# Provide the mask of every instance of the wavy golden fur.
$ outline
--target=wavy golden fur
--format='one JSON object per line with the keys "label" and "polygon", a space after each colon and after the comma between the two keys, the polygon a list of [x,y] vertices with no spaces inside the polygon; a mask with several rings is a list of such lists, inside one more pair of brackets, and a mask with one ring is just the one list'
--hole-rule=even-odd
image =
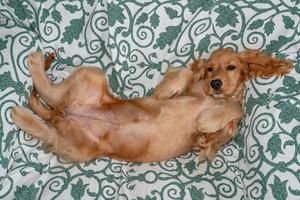
{"label": "wavy golden fur", "polygon": [[[245,82],[250,79],[253,79],[257,77],[281,76],[288,73],[292,67],[292,63],[287,60],[283,60],[274,58],[257,50],[248,50],[238,53],[228,48],[215,50],[207,60],[201,59],[196,60],[189,66],[189,70],[193,72],[186,76],[189,73],[183,72],[187,69],[170,69],[161,82],[156,88],[154,94],[157,99],[170,99],[177,96],[194,96],[200,98],[205,98],[209,96],[219,99],[224,99],[230,102],[236,102],[241,104],[243,98]],[[201,149],[202,154],[210,159],[214,158],[216,151],[224,144],[233,138],[237,134],[238,124],[239,120],[233,120],[227,124],[224,128],[213,133],[199,135],[198,144]]]}
{"label": "wavy golden fur", "polygon": [[[289,62],[272,58],[254,51],[245,52],[240,54],[224,49],[213,53],[208,61],[198,60],[191,65],[190,69],[170,70],[155,90],[153,97],[146,97],[127,100],[122,100],[115,97],[110,93],[104,73],[99,69],[91,67],[81,67],[77,69],[64,81],[58,85],[52,85],[47,78],[45,71],[45,62],[41,53],[32,53],[28,59],[29,68],[35,88],[29,102],[31,108],[42,120],[24,108],[20,107],[13,108],[12,117],[17,126],[30,134],[39,138],[50,145],[51,150],[68,160],[77,161],[86,161],[102,156],[109,156],[116,159],[131,161],[149,162],[166,160],[190,151],[196,144],[200,147],[202,154],[210,159],[214,157],[216,150],[236,134],[238,123],[242,116],[240,102],[244,81],[257,76],[280,75],[287,73],[292,66]],[[220,79],[222,83],[219,89],[211,89],[214,79]],[[47,105],[41,103],[39,97],[43,99]],[[236,69],[227,69],[231,65]]]}

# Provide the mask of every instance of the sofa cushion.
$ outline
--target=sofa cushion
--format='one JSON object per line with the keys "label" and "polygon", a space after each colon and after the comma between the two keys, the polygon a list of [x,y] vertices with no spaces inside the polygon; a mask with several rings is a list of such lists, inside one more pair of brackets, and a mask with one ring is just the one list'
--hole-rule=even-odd
{"label": "sofa cushion", "polygon": [[298,116],[299,102],[299,59],[294,71],[284,78],[258,79],[247,84],[244,107],[246,115],[241,124],[240,133],[235,140],[226,145],[220,150],[216,159],[211,163],[204,161],[200,162],[194,152],[164,162],[147,164],[122,162],[104,158],[81,164],[68,163],[48,152],[40,141],[17,129],[12,123],[10,116],[10,108],[17,105],[26,105],[32,85],[26,62],[28,54],[33,51],[56,52],[57,58],[48,72],[52,81],[60,82],[78,65],[94,65],[103,69],[107,74],[110,86],[115,93],[123,98],[150,95],[169,66],[184,67],[195,58],[208,56],[212,50],[222,47],[231,47],[239,51],[248,48],[257,48],[281,57],[299,58],[300,37],[299,32],[299,10],[300,2],[292,0],[286,1],[214,1],[210,0],[162,1],[114,1],[110,0],[98,1],[54,1],[32,0],[25,1],[7,0],[0,3],[0,108],[1,112],[0,135],[1,141],[0,166],[0,199],[41,199],[46,198],[63,199],[225,199],[297,199],[299,192],[299,164],[298,160],[299,122]]}

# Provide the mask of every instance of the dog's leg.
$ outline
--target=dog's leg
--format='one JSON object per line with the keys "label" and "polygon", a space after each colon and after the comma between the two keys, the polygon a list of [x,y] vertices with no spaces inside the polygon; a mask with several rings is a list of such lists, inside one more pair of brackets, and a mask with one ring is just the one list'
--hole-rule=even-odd
{"label": "dog's leg", "polygon": [[197,144],[200,150],[199,155],[200,159],[203,158],[208,158],[210,161],[214,159],[217,152],[221,147],[227,143],[236,136],[236,135],[238,131],[238,120],[232,120],[221,130],[211,133],[200,135],[197,141]]}
{"label": "dog's leg", "polygon": [[41,101],[38,94],[37,93],[36,89],[33,89],[33,90],[30,97],[29,101],[29,105],[32,110],[40,117],[44,120],[47,120],[51,118],[52,114],[52,113],[51,109],[46,107]]}
{"label": "dog's leg", "polygon": [[178,96],[185,92],[188,87],[192,83],[193,79],[193,73],[190,69],[184,68],[178,69],[180,68],[170,68],[167,72],[164,78],[155,89],[153,94],[156,99],[164,100],[169,99],[175,96]]}
{"label": "dog's leg", "polygon": [[45,123],[40,120],[34,115],[22,107],[16,107],[12,109],[12,118],[15,124],[21,129],[36,137],[40,138],[45,139],[46,135],[51,134],[52,134],[53,130]]}
{"label": "dog's leg", "polygon": [[204,133],[199,136],[197,143],[200,148],[200,152],[199,157],[205,157],[211,160],[215,157],[216,152],[220,149],[221,146],[225,144],[230,140],[237,134],[238,128],[238,121],[243,117],[243,112],[240,103],[231,102],[220,100],[216,100],[213,106],[211,106],[204,112],[199,116],[198,120],[198,124],[197,124],[199,132]]}
{"label": "dog's leg", "polygon": [[46,123],[41,121],[34,115],[22,107],[16,107],[12,109],[12,118],[14,122],[19,128],[35,137],[40,139],[47,144],[51,151],[59,155],[68,160],[79,161],[91,160],[91,159],[95,158],[95,155],[84,151],[84,147],[80,148],[75,146],[71,138],[68,140],[60,135],[54,127],[49,127]]}
{"label": "dog's leg", "polygon": [[105,75],[102,71],[96,68],[88,67],[82,67],[75,70],[71,73],[69,77],[61,83],[57,85],[52,85],[48,79],[44,69],[44,62],[42,53],[36,52],[30,55],[28,59],[29,65],[29,69],[31,73],[34,84],[41,99],[43,99],[49,107],[54,108],[65,102],[72,103],[76,101],[77,104],[82,104],[97,105],[105,103],[114,102],[116,98],[110,93],[108,87]]}
{"label": "dog's leg", "polygon": [[33,83],[38,92],[38,93],[42,99],[44,99],[49,106],[54,107],[59,104],[64,94],[63,87],[56,86],[51,84],[49,81],[47,76],[45,72],[45,64],[42,53],[40,52],[35,52],[31,54],[30,54],[28,58],[29,69],[32,77]]}
{"label": "dog's leg", "polygon": [[[46,120],[51,118],[51,113],[52,113],[50,109],[45,107],[45,105],[43,105],[40,98],[39,99],[39,95],[34,85],[33,86],[33,87],[31,95],[29,101],[29,105],[31,109],[43,119]],[[55,58],[55,57],[54,53],[50,53],[44,63],[45,69],[46,72],[49,69],[51,64]]]}
{"label": "dog's leg", "polygon": [[199,132],[204,133],[211,133],[216,132],[223,129],[230,121],[235,120],[239,120],[243,117],[243,112],[240,104],[239,103],[223,101],[221,100],[217,100],[214,104],[210,106],[203,112],[199,115],[197,122],[197,127]]}

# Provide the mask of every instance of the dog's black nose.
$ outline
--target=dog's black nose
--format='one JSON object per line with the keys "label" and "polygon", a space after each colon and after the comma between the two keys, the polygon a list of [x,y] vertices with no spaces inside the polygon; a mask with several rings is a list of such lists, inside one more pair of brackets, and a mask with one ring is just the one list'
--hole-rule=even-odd
{"label": "dog's black nose", "polygon": [[212,80],[210,83],[210,86],[215,90],[216,90],[220,89],[222,85],[222,81],[219,79],[214,79],[216,80]]}

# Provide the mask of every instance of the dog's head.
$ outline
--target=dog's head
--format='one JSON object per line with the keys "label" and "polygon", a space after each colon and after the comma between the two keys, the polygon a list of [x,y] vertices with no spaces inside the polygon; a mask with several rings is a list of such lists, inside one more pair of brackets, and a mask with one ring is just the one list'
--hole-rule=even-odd
{"label": "dog's head", "polygon": [[278,76],[283,75],[289,72],[292,66],[291,62],[284,60],[273,58],[269,55],[260,52],[256,50],[249,50],[239,53],[234,52],[232,49],[227,48],[225,49],[219,49],[213,52],[209,58],[209,59],[200,62],[199,60],[191,67],[192,71],[202,80],[205,82],[204,86],[206,94],[218,98],[241,98],[245,81],[257,77],[269,77],[274,75]]}

